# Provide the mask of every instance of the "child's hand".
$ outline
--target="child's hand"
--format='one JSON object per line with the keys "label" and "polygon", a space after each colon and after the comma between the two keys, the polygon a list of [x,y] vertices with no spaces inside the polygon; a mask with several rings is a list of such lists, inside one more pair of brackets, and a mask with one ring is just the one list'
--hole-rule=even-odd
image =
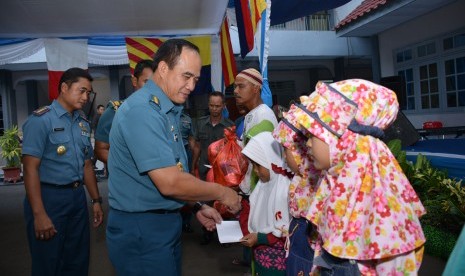
{"label": "child's hand", "polygon": [[258,240],[258,234],[256,233],[251,233],[245,236],[240,240],[241,244],[248,247],[252,247],[257,244]]}

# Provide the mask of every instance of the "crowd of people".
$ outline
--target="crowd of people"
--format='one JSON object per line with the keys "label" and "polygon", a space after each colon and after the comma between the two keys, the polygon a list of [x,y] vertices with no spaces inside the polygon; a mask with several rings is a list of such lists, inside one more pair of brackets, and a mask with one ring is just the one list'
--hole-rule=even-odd
{"label": "crowd of people", "polygon": [[[235,123],[222,115],[225,103],[223,92],[210,93],[208,103],[209,115],[193,120],[182,109],[199,78],[202,65],[198,47],[183,39],[170,39],[161,45],[151,61],[139,62],[134,72],[134,93],[124,101],[111,101],[99,119],[95,133],[95,155],[107,166],[109,174],[109,213],[107,217],[106,242],[110,259],[118,275],[181,275],[181,232],[190,232],[190,215],[181,216],[181,210],[187,206],[204,228],[205,233],[213,231],[222,220],[221,214],[209,204],[215,200],[225,206],[240,223],[243,236],[240,242],[245,250],[238,263],[250,265],[253,275],[416,275],[421,264],[425,240],[419,220],[425,211],[418,197],[392,154],[382,140],[383,132],[396,118],[399,107],[395,92],[367,80],[353,79],[327,84],[319,81],[312,93],[301,97],[277,118],[274,111],[261,100],[262,75],[252,67],[241,71],[235,78],[234,97],[241,116]],[[93,226],[98,227],[103,221],[102,203],[91,161],[93,151],[90,139],[91,125],[78,112],[86,102],[92,89],[92,78],[84,69],[72,68],[65,72],[58,87],[59,97],[49,106],[36,110],[24,124],[23,157],[25,184],[27,197],[24,203],[33,275],[87,275],[89,259],[89,226],[84,183],[91,198]],[[250,164],[240,183],[232,188],[206,181],[209,162],[207,154],[209,145],[223,137],[224,129],[235,126],[237,141]]]}

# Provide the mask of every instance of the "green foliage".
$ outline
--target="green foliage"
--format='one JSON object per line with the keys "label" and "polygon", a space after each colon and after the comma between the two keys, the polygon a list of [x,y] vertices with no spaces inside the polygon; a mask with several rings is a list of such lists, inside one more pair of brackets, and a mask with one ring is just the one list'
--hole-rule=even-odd
{"label": "green foliage", "polygon": [[3,135],[0,136],[0,147],[2,151],[2,157],[7,161],[6,167],[20,167],[22,150],[21,152],[21,144],[18,127],[15,125],[10,128],[5,129]]}
{"label": "green foliage", "polygon": [[419,154],[415,163],[411,162],[406,159],[406,152],[401,149],[401,141],[396,139],[389,142],[388,146],[392,152],[418,195],[426,210],[427,214],[421,218],[421,220],[427,241],[425,249],[427,253],[438,257],[447,258],[452,250],[455,243],[465,222],[465,187],[462,186],[461,180],[449,178],[447,172],[432,167],[430,161],[424,156]]}

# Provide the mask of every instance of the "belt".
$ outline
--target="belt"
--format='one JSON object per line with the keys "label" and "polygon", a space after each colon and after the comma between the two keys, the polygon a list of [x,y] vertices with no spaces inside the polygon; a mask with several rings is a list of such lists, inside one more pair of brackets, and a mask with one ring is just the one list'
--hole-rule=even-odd
{"label": "belt", "polygon": [[148,213],[161,214],[171,214],[180,212],[180,209],[179,208],[177,209],[170,210],[166,209],[155,209],[144,211],[144,213]]}
{"label": "belt", "polygon": [[58,184],[54,184],[45,182],[41,182],[41,186],[42,185],[49,187],[64,189],[73,189],[77,188],[82,185],[82,182],[80,181],[75,181],[70,183],[62,185]]}

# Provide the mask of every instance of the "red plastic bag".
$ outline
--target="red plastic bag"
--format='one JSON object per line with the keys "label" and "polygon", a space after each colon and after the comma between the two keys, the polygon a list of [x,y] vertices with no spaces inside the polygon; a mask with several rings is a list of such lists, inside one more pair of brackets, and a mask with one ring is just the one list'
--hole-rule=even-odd
{"label": "red plastic bag", "polygon": [[[207,174],[207,181],[215,182],[228,187],[237,187],[241,182],[245,176],[248,166],[248,159],[241,153],[242,149],[238,143],[237,145],[237,137],[235,133],[235,126],[224,129],[225,138],[216,141],[211,144],[208,149],[208,158],[212,167]],[[233,218],[236,216],[229,212],[227,207],[216,200],[213,206],[221,215],[224,219]]]}
{"label": "red plastic bag", "polygon": [[212,167],[215,182],[230,187],[234,187],[239,185],[245,176],[248,166],[248,159],[241,153],[242,149],[241,147],[237,142],[237,137],[235,131],[235,126],[224,129],[225,138],[219,140],[212,143],[208,149],[208,158]]}

